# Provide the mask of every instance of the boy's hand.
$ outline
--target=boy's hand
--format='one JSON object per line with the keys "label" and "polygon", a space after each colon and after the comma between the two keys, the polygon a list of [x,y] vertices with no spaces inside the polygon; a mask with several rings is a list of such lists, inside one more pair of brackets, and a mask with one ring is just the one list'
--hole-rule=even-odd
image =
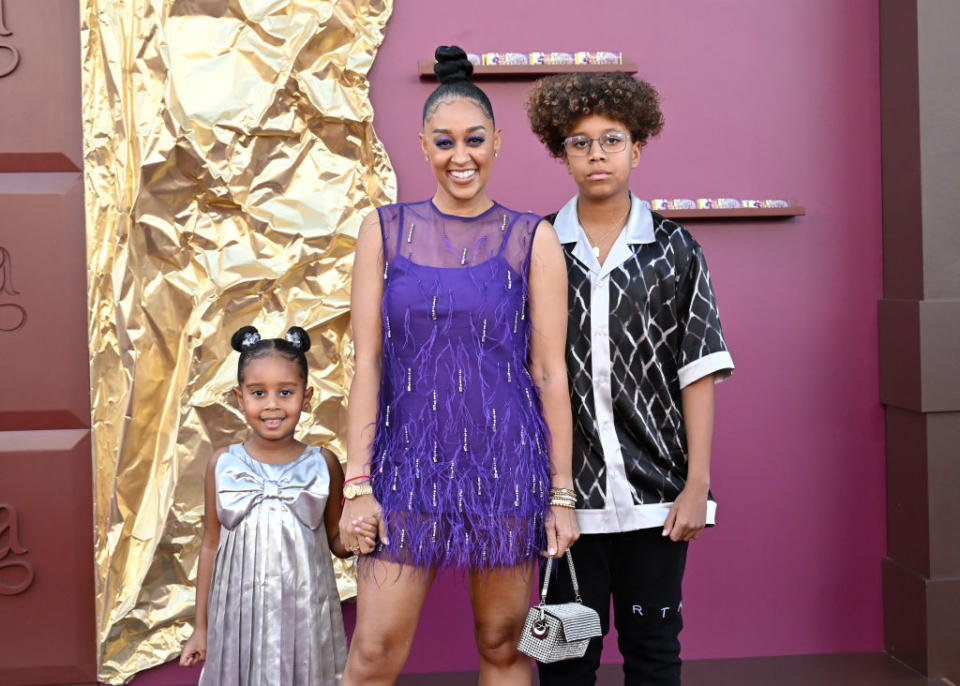
{"label": "boy's hand", "polygon": [[666,519],[662,535],[667,536],[673,541],[686,541],[695,540],[700,534],[706,525],[707,497],[707,491],[688,487],[683,489],[674,502]]}
{"label": "boy's hand", "polygon": [[195,630],[184,646],[179,662],[180,666],[189,667],[193,666],[205,660],[206,650],[206,638],[205,631],[199,631]]}

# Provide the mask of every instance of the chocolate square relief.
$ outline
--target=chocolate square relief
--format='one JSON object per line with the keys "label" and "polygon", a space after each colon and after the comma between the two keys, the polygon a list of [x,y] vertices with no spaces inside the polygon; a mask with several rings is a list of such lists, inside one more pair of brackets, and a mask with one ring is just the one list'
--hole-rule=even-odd
{"label": "chocolate square relief", "polygon": [[0,684],[62,684],[95,683],[95,637],[92,523],[90,433],[85,428],[47,431],[0,432],[0,617]]}
{"label": "chocolate square relief", "polygon": [[84,226],[82,178],[79,173],[46,173],[42,174],[0,174],[0,351],[0,386],[14,391],[0,394],[0,431],[9,430],[86,428],[90,425],[89,400],[89,365],[87,345],[86,252]]}
{"label": "chocolate square relief", "polygon": [[80,41],[79,2],[23,0],[0,0],[0,172],[78,171],[82,164]]}

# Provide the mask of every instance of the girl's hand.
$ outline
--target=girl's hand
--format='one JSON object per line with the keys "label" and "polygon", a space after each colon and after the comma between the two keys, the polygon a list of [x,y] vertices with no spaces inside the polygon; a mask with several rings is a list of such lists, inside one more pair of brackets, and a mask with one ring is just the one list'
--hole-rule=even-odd
{"label": "girl's hand", "polygon": [[707,497],[707,491],[700,489],[692,489],[687,487],[678,495],[671,508],[666,519],[662,535],[667,536],[673,541],[686,541],[695,540],[700,534],[706,525]]}
{"label": "girl's hand", "polygon": [[352,522],[354,532],[358,539],[359,549],[356,554],[368,554],[374,551],[376,544],[376,539],[378,532],[377,521],[362,517]]}
{"label": "girl's hand", "polygon": [[545,517],[545,525],[548,548],[541,553],[544,557],[561,557],[571,545],[579,538],[580,534],[577,524],[574,510],[566,507],[551,507]]}
{"label": "girl's hand", "polygon": [[205,660],[206,652],[206,631],[195,630],[185,644],[181,654],[179,664],[184,667],[191,667]]}
{"label": "girl's hand", "polygon": [[365,526],[370,525],[375,527],[374,531],[386,545],[390,542],[387,538],[380,505],[372,495],[363,495],[345,501],[340,521],[340,540],[347,549],[356,552],[364,550],[365,542],[361,540],[365,537],[362,533],[355,530],[363,520]]}

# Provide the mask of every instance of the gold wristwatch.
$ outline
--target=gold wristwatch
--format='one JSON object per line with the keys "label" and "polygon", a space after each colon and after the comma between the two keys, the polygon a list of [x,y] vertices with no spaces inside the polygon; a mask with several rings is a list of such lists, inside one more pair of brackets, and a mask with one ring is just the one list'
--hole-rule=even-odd
{"label": "gold wristwatch", "polygon": [[351,500],[357,497],[365,495],[369,495],[373,493],[372,485],[369,483],[365,483],[358,485],[350,483],[343,487],[343,496],[345,500]]}

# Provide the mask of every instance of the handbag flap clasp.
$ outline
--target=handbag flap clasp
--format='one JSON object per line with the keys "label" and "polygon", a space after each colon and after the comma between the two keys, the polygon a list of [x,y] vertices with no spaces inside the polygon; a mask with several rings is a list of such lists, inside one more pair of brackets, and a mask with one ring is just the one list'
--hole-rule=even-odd
{"label": "handbag flap clasp", "polygon": [[579,603],[569,602],[570,603],[554,604],[544,606],[545,613],[554,617],[560,622],[565,641],[570,642],[601,636],[601,627],[598,613],[592,609]]}

